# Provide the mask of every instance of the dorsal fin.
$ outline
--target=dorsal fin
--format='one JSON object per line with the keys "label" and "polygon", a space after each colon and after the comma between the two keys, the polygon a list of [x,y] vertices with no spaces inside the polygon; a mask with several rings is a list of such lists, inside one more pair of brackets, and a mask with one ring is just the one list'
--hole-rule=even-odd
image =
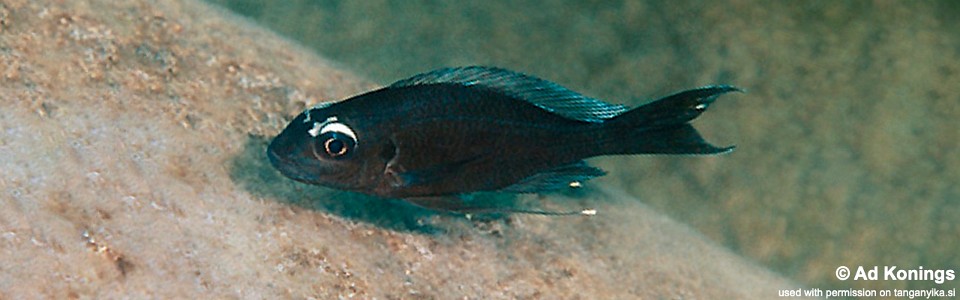
{"label": "dorsal fin", "polygon": [[626,111],[627,107],[622,105],[610,104],[597,99],[587,97],[549,81],[499,68],[475,66],[467,67],[445,68],[423,73],[394,83],[389,87],[402,87],[431,84],[450,83],[468,86],[479,86],[499,92],[530,103],[550,112],[570,119],[595,123],[599,123],[616,116]]}

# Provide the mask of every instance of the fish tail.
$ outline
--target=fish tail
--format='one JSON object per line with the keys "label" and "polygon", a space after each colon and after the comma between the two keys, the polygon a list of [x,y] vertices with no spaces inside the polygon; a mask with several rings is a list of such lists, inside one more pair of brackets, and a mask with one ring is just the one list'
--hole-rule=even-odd
{"label": "fish tail", "polygon": [[704,140],[699,133],[689,122],[697,117],[702,113],[722,94],[741,90],[735,87],[727,85],[717,85],[683,91],[660,99],[628,111],[605,122],[605,126],[612,131],[605,144],[609,154],[685,154],[704,155],[726,153],[732,151],[736,146],[719,147],[712,145]]}

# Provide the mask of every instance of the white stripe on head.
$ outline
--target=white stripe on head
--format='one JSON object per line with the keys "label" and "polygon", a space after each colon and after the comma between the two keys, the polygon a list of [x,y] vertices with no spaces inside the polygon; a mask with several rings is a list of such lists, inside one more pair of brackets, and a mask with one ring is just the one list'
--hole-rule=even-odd
{"label": "white stripe on head", "polygon": [[307,131],[312,137],[316,137],[325,133],[330,132],[334,132],[343,134],[353,139],[354,141],[358,141],[356,133],[348,126],[342,123],[338,123],[338,118],[335,116],[327,118],[324,122],[314,122],[312,128]]}
{"label": "white stripe on head", "polygon": [[311,137],[317,137],[320,133],[321,127],[322,125],[318,122],[314,122],[312,128],[308,130],[308,134],[309,133]]}
{"label": "white stripe on head", "polygon": [[330,123],[323,126],[320,130],[320,134],[323,134],[327,132],[331,132],[341,133],[348,136],[354,140],[358,140],[353,130],[348,126],[342,123]]}

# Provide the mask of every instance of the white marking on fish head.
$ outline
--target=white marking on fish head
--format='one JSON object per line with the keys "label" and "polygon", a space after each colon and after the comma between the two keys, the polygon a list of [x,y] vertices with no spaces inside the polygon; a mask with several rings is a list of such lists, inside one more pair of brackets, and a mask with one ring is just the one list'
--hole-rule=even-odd
{"label": "white marking on fish head", "polygon": [[332,132],[341,133],[357,141],[357,137],[354,131],[348,126],[342,123],[329,123],[322,126],[319,131],[319,134],[323,134],[328,132]]}
{"label": "white marking on fish head", "polygon": [[322,126],[320,122],[314,122],[312,128],[308,130],[308,135],[309,133],[311,137],[317,137],[320,133],[320,131]]}
{"label": "white marking on fish head", "polygon": [[359,140],[357,135],[353,129],[344,123],[339,122],[337,116],[332,116],[321,122],[314,122],[312,128],[308,130],[308,134],[312,137],[317,137],[328,132],[333,132],[345,135],[354,140],[357,145]]}

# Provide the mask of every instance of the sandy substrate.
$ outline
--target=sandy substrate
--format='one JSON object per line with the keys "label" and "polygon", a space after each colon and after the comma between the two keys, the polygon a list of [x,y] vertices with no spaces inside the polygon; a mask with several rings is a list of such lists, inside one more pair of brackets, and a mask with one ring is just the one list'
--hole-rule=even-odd
{"label": "sandy substrate", "polygon": [[12,0],[0,3],[0,131],[0,208],[0,298],[254,298],[538,298],[688,298],[706,299],[775,297],[778,289],[799,287],[707,241],[696,232],[633,201],[612,200],[627,197],[614,190],[597,190],[575,199],[555,196],[553,202],[588,203],[602,212],[598,217],[552,218],[529,216],[476,220],[433,214],[398,203],[361,197],[298,184],[282,178],[268,166],[262,154],[268,138],[305,106],[329,99],[339,99],[373,86],[277,36],[202,4],[186,1],[134,1],[44,2]]}

